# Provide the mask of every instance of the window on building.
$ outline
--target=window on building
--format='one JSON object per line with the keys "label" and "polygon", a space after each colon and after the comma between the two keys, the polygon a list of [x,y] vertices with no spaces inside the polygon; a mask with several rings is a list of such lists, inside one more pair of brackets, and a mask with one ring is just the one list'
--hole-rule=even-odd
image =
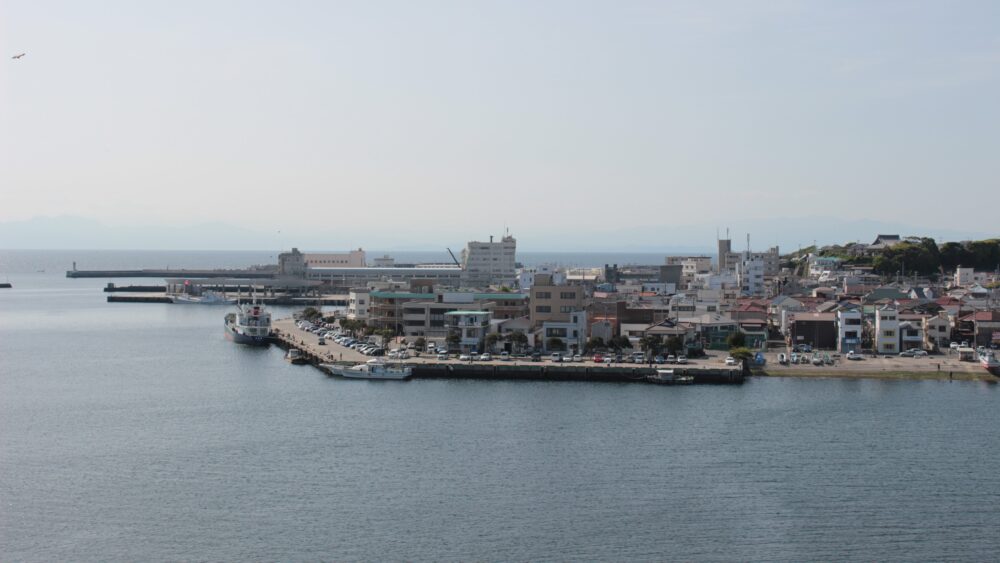
{"label": "window on building", "polygon": [[884,330],[883,332],[883,336],[886,337],[894,337],[896,334],[894,330]]}
{"label": "window on building", "polygon": [[560,295],[560,299],[576,299],[577,295],[578,294],[574,291],[570,291],[572,292],[561,292]]}
{"label": "window on building", "polygon": [[568,313],[572,312],[574,308],[571,306],[560,306],[560,313]]}
{"label": "window on building", "polygon": [[551,307],[546,305],[537,305],[535,308],[536,313],[550,313],[551,311]]}
{"label": "window on building", "polygon": [[536,299],[551,299],[551,292],[537,292],[535,295]]}

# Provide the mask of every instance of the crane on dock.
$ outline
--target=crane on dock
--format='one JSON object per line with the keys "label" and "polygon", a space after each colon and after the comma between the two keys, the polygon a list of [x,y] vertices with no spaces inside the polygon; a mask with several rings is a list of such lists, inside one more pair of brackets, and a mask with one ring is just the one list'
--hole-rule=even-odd
{"label": "crane on dock", "polygon": [[461,268],[461,264],[460,263],[454,254],[450,249],[446,247],[446,249],[450,255],[452,259],[459,268]]}

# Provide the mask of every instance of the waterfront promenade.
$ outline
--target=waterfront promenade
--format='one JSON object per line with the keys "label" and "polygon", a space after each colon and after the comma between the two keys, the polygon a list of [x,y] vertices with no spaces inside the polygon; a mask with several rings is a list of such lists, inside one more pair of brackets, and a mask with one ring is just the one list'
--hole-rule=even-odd
{"label": "waterfront promenade", "polygon": [[[962,362],[954,355],[945,354],[920,358],[894,357],[865,358],[860,360],[851,361],[842,356],[834,356],[834,364],[819,366],[804,364],[783,366],[778,363],[778,351],[765,353],[766,363],[762,368],[752,370],[754,374],[781,377],[819,377],[894,379],[978,380],[997,383],[1000,379],[991,375],[976,362]],[[323,346],[318,345],[318,337],[297,327],[293,319],[274,320],[274,327],[281,335],[283,339],[322,361],[333,362],[363,363],[371,358],[352,349],[344,347],[330,340]],[[596,364],[586,359],[582,362],[551,363],[544,355],[541,363],[520,358],[504,361],[495,358],[489,362],[461,362],[453,356],[448,360],[437,360],[434,354],[413,354],[405,363],[415,365],[443,364],[506,365],[551,365],[617,369],[635,367],[645,367],[647,364],[618,363],[608,364]],[[710,351],[707,357],[693,360],[685,367],[692,369],[707,369],[724,370],[733,368],[725,365],[726,352]],[[663,365],[655,367],[668,368],[675,366]]]}

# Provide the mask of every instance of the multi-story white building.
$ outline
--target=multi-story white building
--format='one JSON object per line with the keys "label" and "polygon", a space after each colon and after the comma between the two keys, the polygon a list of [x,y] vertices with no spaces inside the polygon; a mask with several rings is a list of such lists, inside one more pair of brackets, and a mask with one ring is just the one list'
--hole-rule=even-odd
{"label": "multi-story white building", "polygon": [[483,311],[459,310],[445,313],[446,321],[449,332],[456,333],[459,337],[458,345],[462,352],[478,351],[483,350],[483,343],[490,326],[490,311]]}
{"label": "multi-story white building", "polygon": [[368,320],[368,309],[370,301],[370,291],[367,289],[350,289],[348,296],[348,307],[346,315],[349,320]]}
{"label": "multi-story white building", "polygon": [[[585,311],[581,310],[570,313],[569,320],[565,322],[557,321],[546,321],[541,324],[540,336],[541,342],[546,351],[555,351],[562,350],[580,353],[584,348],[587,337],[587,315]],[[564,346],[554,348],[549,345],[556,341],[552,339],[558,339]]]}
{"label": "multi-story white building", "polygon": [[878,354],[895,354],[899,352],[899,341],[900,343],[898,313],[895,307],[891,305],[886,305],[876,310],[875,325],[875,349]]}
{"label": "multi-story white building", "polygon": [[549,280],[552,285],[565,285],[567,280],[565,272],[561,269],[554,265],[548,264],[545,264],[534,267],[528,268],[523,268],[517,271],[517,287],[522,290],[528,290],[535,284],[535,276],[540,274],[549,276]]}
{"label": "multi-story white building", "polygon": [[693,282],[698,274],[710,273],[712,270],[712,258],[709,256],[668,256],[665,260],[665,265],[679,265],[682,267],[681,274],[681,287],[686,288]]}
{"label": "multi-story white building", "polygon": [[837,312],[838,328],[838,350],[842,353],[853,352],[860,352],[862,348],[862,344],[863,322],[861,309],[844,309]]}
{"label": "multi-story white building", "polygon": [[515,259],[516,247],[516,241],[512,236],[506,235],[498,242],[494,242],[492,235],[489,242],[469,241],[461,253],[462,273],[462,287],[487,287],[491,285],[499,285],[513,287],[516,281]]}
{"label": "multi-story white building", "polygon": [[731,240],[727,239],[720,239],[718,243],[719,254],[718,255],[718,273],[730,272],[735,273],[739,264],[745,257],[747,253],[763,261],[764,267],[763,275],[767,277],[772,277],[780,274],[780,256],[779,247],[775,246],[770,248],[764,252],[751,252],[747,251],[741,252],[732,250]]}
{"label": "multi-story white building", "polygon": [[758,255],[748,252],[743,254],[737,264],[736,271],[737,279],[742,295],[747,296],[763,296],[765,288],[764,282],[765,270],[765,260]]}

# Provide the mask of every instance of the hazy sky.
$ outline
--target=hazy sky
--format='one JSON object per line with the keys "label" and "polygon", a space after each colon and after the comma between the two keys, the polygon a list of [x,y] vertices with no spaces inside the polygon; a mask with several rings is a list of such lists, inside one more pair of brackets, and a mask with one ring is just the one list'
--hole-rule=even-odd
{"label": "hazy sky", "polygon": [[0,0],[0,222],[63,215],[99,220],[108,225],[235,223],[262,231],[327,232],[343,238],[337,249],[366,243],[365,232],[397,233],[404,241],[484,238],[508,225],[519,238],[669,224],[715,225],[811,215],[995,230],[1000,200],[1000,2],[757,1],[721,2],[454,1],[265,2],[179,1],[66,2]]}

